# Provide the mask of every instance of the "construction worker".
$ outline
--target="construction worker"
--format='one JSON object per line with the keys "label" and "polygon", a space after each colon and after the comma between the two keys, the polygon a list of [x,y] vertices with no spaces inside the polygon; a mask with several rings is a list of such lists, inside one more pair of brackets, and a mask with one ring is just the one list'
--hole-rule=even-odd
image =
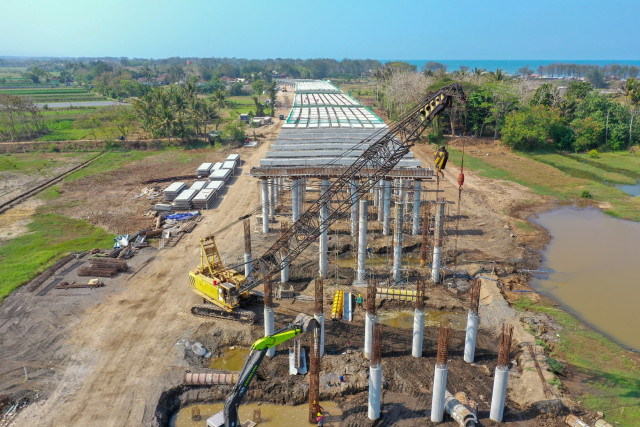
{"label": "construction worker", "polygon": [[372,254],[372,250],[371,246],[368,245],[366,249],[367,256],[370,258]]}
{"label": "construction worker", "polygon": [[313,406],[315,412],[320,412],[324,410],[324,409],[319,403],[315,400],[314,399]]}
{"label": "construction worker", "polygon": [[363,298],[361,294],[358,294],[358,296],[356,300],[357,305],[360,309],[364,308],[362,306],[363,302]]}
{"label": "construction worker", "polygon": [[318,412],[316,417],[317,423],[318,426],[321,427],[324,425],[324,417],[321,412]]}

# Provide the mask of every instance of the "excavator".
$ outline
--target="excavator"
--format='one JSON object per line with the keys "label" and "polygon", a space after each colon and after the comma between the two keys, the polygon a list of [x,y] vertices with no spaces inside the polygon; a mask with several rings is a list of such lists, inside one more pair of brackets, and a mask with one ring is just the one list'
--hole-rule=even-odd
{"label": "excavator", "polygon": [[[467,98],[460,84],[454,83],[429,94],[402,119],[389,127],[378,130],[352,148],[368,147],[328,188],[318,199],[309,204],[305,212],[283,232],[274,244],[259,258],[253,260],[252,275],[248,278],[233,269],[240,266],[227,267],[223,265],[212,235],[201,241],[201,265],[190,273],[190,280],[195,292],[203,298],[206,304],[192,307],[192,313],[196,315],[232,319],[252,324],[254,313],[242,308],[251,298],[249,292],[261,284],[267,276],[273,276],[288,265],[338,219],[349,212],[352,205],[358,202],[375,185],[388,174],[409,151],[433,119],[450,107],[455,99],[466,102]],[[449,154],[443,147],[434,156],[437,171],[444,169]],[[324,205],[329,213],[320,220],[319,211]],[[359,182],[354,191],[349,191],[350,184],[354,179]]]}
{"label": "excavator", "polygon": [[278,331],[272,335],[261,338],[254,342],[251,348],[251,352],[244,366],[239,375],[237,382],[228,396],[225,401],[224,410],[216,414],[207,420],[207,427],[235,427],[240,425],[238,415],[238,407],[244,398],[248,390],[249,386],[268,350],[280,344],[296,337],[301,338],[299,335],[311,332],[320,326],[317,320],[307,314],[299,313],[292,324]]}

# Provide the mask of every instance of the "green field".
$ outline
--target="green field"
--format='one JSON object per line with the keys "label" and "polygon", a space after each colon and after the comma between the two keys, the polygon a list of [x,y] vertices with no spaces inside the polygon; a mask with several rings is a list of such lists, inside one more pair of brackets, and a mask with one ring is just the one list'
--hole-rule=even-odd
{"label": "green field", "polygon": [[52,213],[38,211],[28,226],[28,233],[18,237],[0,245],[0,269],[3,273],[0,277],[0,302],[16,288],[32,279],[56,261],[71,252],[89,250],[97,247],[102,248],[111,246],[114,236],[99,228],[95,227],[86,221],[73,219]]}
{"label": "green field", "polygon": [[233,97],[228,97],[227,100],[229,104],[229,108],[228,109],[231,115],[235,114],[238,115],[243,114],[247,114],[251,111],[255,112],[255,104],[251,96],[235,96]]}
{"label": "green field", "polygon": [[33,88],[7,89],[0,88],[0,94],[5,94],[25,97],[30,99],[36,103],[73,102],[92,101],[97,101],[107,99],[102,96],[91,93],[85,88],[71,87],[61,87],[57,88],[45,87],[35,87]]}
{"label": "green field", "polygon": [[96,153],[86,153],[81,154],[75,153],[49,153],[45,155],[35,152],[33,153],[20,153],[4,154],[0,155],[0,172],[18,172],[26,174],[39,174],[42,170],[46,170],[62,166],[75,162],[83,162]]}

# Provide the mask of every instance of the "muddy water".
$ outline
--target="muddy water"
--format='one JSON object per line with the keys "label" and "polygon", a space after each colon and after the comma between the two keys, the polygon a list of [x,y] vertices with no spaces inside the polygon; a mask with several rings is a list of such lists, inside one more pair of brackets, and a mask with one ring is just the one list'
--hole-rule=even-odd
{"label": "muddy water", "polygon": [[241,347],[231,347],[223,351],[222,357],[212,358],[209,368],[218,370],[231,371],[240,371],[243,367],[250,353],[249,349]]}
{"label": "muddy water", "polygon": [[[458,311],[449,311],[431,310],[427,309],[425,312],[425,326],[439,326],[442,321],[450,320],[449,321],[453,330],[465,330],[466,327],[467,313]],[[377,313],[376,321],[388,326],[397,327],[407,329],[413,329],[414,310],[401,310],[399,311],[383,311]]]}
{"label": "muddy water", "polygon": [[640,223],[612,218],[593,208],[581,209],[574,207],[564,207],[538,216],[534,221],[547,229],[553,237],[543,254],[543,265],[540,269],[550,271],[549,277],[538,277],[532,283],[534,288],[555,298],[581,319],[624,345],[640,351],[640,336],[638,329],[637,313],[640,290],[638,275],[638,250],[640,243]]}
{"label": "muddy water", "polygon": [[[293,426],[313,425],[307,422],[308,416],[308,405],[299,405],[295,406],[277,405],[265,403],[260,404],[254,403],[246,403],[239,406],[239,416],[241,423],[254,417],[254,410],[260,410],[261,421],[256,424],[260,427]],[[175,427],[205,427],[207,419],[213,415],[223,410],[224,403],[217,403],[215,404],[200,404],[182,408],[174,418],[170,421],[170,426]],[[321,405],[324,409],[323,414],[325,415],[324,422],[324,426],[339,426],[342,413],[335,402],[322,401]],[[197,407],[200,411],[201,420],[197,421],[192,421],[192,408]]]}

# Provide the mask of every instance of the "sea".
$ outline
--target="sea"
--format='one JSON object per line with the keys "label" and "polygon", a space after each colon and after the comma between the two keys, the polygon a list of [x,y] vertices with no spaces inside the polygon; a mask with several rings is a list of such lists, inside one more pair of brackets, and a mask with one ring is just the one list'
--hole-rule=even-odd
{"label": "sea", "polygon": [[406,60],[401,59],[397,60],[380,60],[383,64],[387,62],[396,61],[402,61],[417,66],[417,70],[421,71],[423,66],[430,61],[438,62],[446,65],[449,72],[459,70],[461,66],[467,66],[471,71],[475,68],[484,69],[488,71],[494,71],[501,68],[504,73],[511,74],[517,74],[520,68],[528,66],[534,73],[538,73],[538,67],[548,65],[552,63],[568,63],[590,65],[605,65],[610,64],[631,65],[640,66],[640,60],[565,60],[561,59],[549,60],[455,60],[438,60],[434,59],[424,60]]}

